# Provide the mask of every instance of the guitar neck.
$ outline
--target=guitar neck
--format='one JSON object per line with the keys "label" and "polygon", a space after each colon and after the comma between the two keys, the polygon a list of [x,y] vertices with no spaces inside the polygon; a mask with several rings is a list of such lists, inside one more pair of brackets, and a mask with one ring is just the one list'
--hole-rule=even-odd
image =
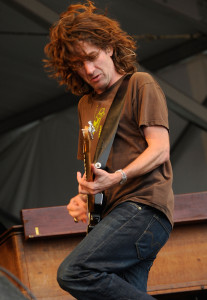
{"label": "guitar neck", "polygon": [[91,169],[91,157],[90,152],[85,152],[84,157],[85,172],[86,176],[86,180],[90,182],[91,181],[93,181],[93,175]]}
{"label": "guitar neck", "polygon": [[[87,181],[93,181],[93,174],[91,170],[91,155],[90,150],[91,144],[90,137],[86,128],[83,133],[84,133],[84,142],[83,146],[84,162],[84,166],[86,178]],[[92,195],[88,195],[88,211],[89,213],[94,211],[94,196]]]}
{"label": "guitar neck", "polygon": [[[89,194],[87,203],[88,205],[88,215],[89,219],[88,226],[88,230],[86,231],[90,232],[99,221],[100,223],[101,217],[101,209],[103,202],[103,195],[104,194],[100,193],[96,195],[93,195]],[[86,129],[82,129],[83,135],[83,146],[84,162],[84,166],[85,170],[86,180],[90,182],[93,181],[93,173],[91,169],[91,151],[90,153],[91,142],[89,132],[87,127],[84,128]]]}

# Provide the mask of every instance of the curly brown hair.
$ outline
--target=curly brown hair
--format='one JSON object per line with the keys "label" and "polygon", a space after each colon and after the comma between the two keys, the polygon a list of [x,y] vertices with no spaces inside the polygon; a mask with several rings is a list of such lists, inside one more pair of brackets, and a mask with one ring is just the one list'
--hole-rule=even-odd
{"label": "curly brown hair", "polygon": [[86,41],[91,43],[104,51],[108,47],[113,47],[113,53],[112,58],[117,72],[121,74],[128,73],[132,73],[136,71],[136,56],[135,52],[136,48],[135,41],[126,33],[121,29],[118,22],[105,16],[105,15],[95,13],[96,8],[92,2],[88,0],[86,4],[78,4],[69,6],[66,12],[62,13],[59,20],[50,28],[50,42],[45,47],[45,53],[47,57],[44,61],[46,69],[51,73],[50,76],[56,79],[60,85],[65,85],[73,94],[80,95],[90,93],[92,88],[79,76],[72,66],[72,59],[76,56],[75,45],[78,41]]}

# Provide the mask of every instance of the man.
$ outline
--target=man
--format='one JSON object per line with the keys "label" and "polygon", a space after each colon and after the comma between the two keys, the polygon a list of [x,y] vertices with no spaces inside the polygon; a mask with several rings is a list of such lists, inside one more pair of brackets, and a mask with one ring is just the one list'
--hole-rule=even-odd
{"label": "man", "polygon": [[[154,299],[146,293],[148,273],[158,252],[167,240],[172,229],[173,198],[172,185],[172,172],[169,157],[169,145],[168,122],[166,101],[162,91],[156,81],[147,73],[135,72],[136,56],[134,52],[136,48],[133,39],[120,29],[119,24],[105,16],[94,12],[95,8],[89,0],[85,5],[71,5],[51,30],[50,35],[51,42],[46,46],[45,51],[48,57],[46,64],[53,73],[53,77],[57,78],[60,84],[65,84],[74,94],[83,95],[78,105],[80,126],[82,130],[91,121],[95,129],[91,149],[91,155],[94,159],[96,147],[109,111],[119,89],[128,73],[132,74],[129,80],[119,124],[107,162],[105,170],[98,169],[92,164],[92,169],[94,176],[94,182],[86,182],[86,175],[77,174],[77,180],[79,184],[79,194],[71,199],[68,205],[68,210],[75,221],[87,222],[87,194],[96,194],[104,191],[105,204],[102,211],[102,219],[67,258],[63,261],[58,271],[58,281],[61,287],[78,299],[91,300],[114,299],[121,300]],[[83,159],[82,147],[83,138],[80,130],[79,140],[78,159]]]}

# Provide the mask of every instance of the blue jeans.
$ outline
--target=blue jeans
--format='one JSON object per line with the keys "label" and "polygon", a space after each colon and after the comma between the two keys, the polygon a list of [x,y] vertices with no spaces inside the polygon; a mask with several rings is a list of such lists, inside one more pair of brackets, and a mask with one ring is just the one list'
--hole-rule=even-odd
{"label": "blue jeans", "polygon": [[63,261],[58,270],[58,275],[57,279],[60,287],[67,291],[72,295],[79,300],[139,300],[148,300],[155,299],[146,293],[148,275],[149,271],[158,252],[168,239],[172,226],[166,217],[159,211],[146,205],[128,201],[119,205],[111,212],[85,237],[68,257]]}

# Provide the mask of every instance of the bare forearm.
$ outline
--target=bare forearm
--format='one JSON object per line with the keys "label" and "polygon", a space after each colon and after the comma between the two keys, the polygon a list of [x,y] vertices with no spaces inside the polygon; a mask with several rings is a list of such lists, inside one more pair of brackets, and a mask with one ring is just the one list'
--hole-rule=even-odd
{"label": "bare forearm", "polygon": [[152,148],[148,147],[146,150],[131,163],[122,170],[126,173],[128,179],[135,177],[140,176],[149,172],[156,168],[160,165],[162,164],[169,159],[169,152],[165,149],[162,150],[164,151],[157,151]]}

